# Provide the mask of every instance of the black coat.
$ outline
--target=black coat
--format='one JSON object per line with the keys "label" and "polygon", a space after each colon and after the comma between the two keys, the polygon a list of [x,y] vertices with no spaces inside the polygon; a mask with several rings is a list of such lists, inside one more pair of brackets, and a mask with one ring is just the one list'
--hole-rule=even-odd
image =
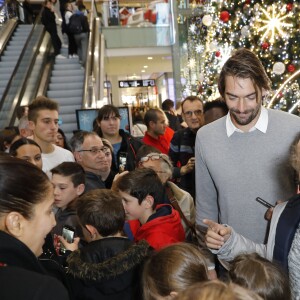
{"label": "black coat", "polygon": [[126,154],[126,163],[125,170],[131,171],[135,169],[135,166],[136,154],[138,150],[143,144],[140,140],[130,135],[123,130],[121,129],[120,128],[119,133],[122,138],[120,149],[117,154],[118,161],[116,163],[115,156],[114,154],[113,157],[112,164],[111,168],[113,172],[117,173],[119,172],[120,158],[120,154],[122,153]]}
{"label": "black coat", "polygon": [[140,287],[141,273],[140,275],[141,267],[145,259],[149,254],[150,248],[149,244],[144,240],[134,245],[128,238],[116,237],[102,239],[92,242],[86,246],[72,253],[67,259],[68,265],[68,272],[71,277],[75,278],[74,284],[76,284],[77,292],[75,295],[76,299],[103,300],[103,299],[112,300],[128,300],[141,299]]}
{"label": "black coat", "polygon": [[49,9],[49,8],[45,6],[43,9],[41,20],[42,23],[45,27],[46,31],[47,31],[50,33],[56,33],[57,31],[57,27],[56,23],[55,16],[54,12]]}
{"label": "black coat", "polygon": [[65,300],[69,299],[68,292],[60,282],[54,278],[50,277],[42,266],[37,258],[25,244],[8,234],[0,230],[0,300],[16,300],[20,299],[25,300],[41,299],[50,300]]}

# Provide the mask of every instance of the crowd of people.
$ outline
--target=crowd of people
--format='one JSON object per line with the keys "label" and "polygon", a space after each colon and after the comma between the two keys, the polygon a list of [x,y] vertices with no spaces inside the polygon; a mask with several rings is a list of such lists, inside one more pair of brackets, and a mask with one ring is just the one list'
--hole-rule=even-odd
{"label": "crowd of people", "polygon": [[[145,299],[181,299],[236,299],[295,300],[300,298],[300,266],[299,262],[300,228],[299,182],[300,176],[300,118],[291,114],[264,108],[263,101],[270,89],[270,82],[259,59],[250,50],[238,49],[228,60],[222,68],[219,80],[220,99],[204,103],[199,97],[189,96],[180,102],[181,117],[175,110],[174,102],[167,98],[162,104],[162,108],[151,108],[144,112],[135,111],[133,115],[136,122],[135,136],[120,129],[120,115],[116,106],[106,105],[100,108],[92,132],[78,130],[68,142],[58,123],[59,108],[57,102],[43,96],[36,97],[20,115],[18,128],[7,128],[1,131],[0,174],[0,299]],[[197,244],[191,238],[193,228],[205,243]],[[269,209],[254,200],[260,196]]]}

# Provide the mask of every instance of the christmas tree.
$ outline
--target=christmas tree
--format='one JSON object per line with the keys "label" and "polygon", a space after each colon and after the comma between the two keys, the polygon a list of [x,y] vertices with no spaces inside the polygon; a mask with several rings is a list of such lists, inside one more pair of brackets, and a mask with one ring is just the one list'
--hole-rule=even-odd
{"label": "christmas tree", "polygon": [[[201,1],[190,4],[190,15],[184,14],[183,3],[179,4],[179,16],[178,20],[180,32],[180,36],[185,37],[180,40],[181,48],[181,71],[184,97],[193,94],[197,94],[205,101],[211,101],[218,97],[217,83],[219,71],[234,49],[244,47],[253,51],[261,60],[272,82],[273,93],[266,102],[265,105],[276,109],[280,109],[297,114],[300,101],[300,76],[299,72],[300,62],[300,5],[299,0],[279,1],[233,0],[235,1]],[[288,84],[282,84],[289,80]]]}

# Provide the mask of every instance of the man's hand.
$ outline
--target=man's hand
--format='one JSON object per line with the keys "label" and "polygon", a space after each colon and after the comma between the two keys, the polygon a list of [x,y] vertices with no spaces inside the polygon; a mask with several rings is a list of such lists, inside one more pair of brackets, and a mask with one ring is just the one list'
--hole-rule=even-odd
{"label": "man's hand", "polygon": [[195,166],[195,157],[191,157],[188,161],[187,164],[181,167],[180,172],[181,175],[185,175],[189,173],[194,170]]}
{"label": "man's hand", "polygon": [[206,235],[206,244],[208,248],[215,249],[220,249],[225,242],[227,241],[231,234],[231,227],[227,227],[223,225],[217,223],[211,220],[205,219],[202,222],[208,226],[208,229]]}
{"label": "man's hand", "polygon": [[114,178],[112,183],[111,190],[116,191],[117,191],[116,184],[117,180],[126,174],[130,172],[129,171],[125,171],[121,173],[117,173]]}
{"label": "man's hand", "polygon": [[[267,221],[271,221],[274,208],[275,207],[272,207],[268,209],[265,214],[264,217]],[[278,200],[275,205],[277,205],[284,202],[285,201]]]}

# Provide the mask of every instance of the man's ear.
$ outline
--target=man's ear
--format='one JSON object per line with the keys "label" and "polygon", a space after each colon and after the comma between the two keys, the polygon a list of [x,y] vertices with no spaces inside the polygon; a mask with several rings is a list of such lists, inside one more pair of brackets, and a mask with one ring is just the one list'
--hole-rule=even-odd
{"label": "man's ear", "polygon": [[24,218],[20,213],[16,212],[11,212],[7,214],[5,218],[5,226],[7,230],[7,232],[17,238],[21,236],[22,234],[23,228],[22,224],[24,220]]}
{"label": "man's ear", "polygon": [[147,195],[144,199],[142,203],[145,208],[152,208],[154,203],[154,199],[151,195]]}
{"label": "man's ear", "polygon": [[35,128],[35,123],[32,121],[28,121],[28,125],[29,129],[33,131]]}
{"label": "man's ear", "polygon": [[90,225],[85,225],[85,227],[87,230],[91,235],[91,236],[96,234],[97,233],[98,233],[96,228],[94,226]]}
{"label": "man's ear", "polygon": [[152,127],[156,124],[155,123],[154,121],[150,121],[149,124],[149,128],[154,128]]}
{"label": "man's ear", "polygon": [[76,188],[76,192],[78,196],[82,195],[85,189],[85,184],[79,184]]}
{"label": "man's ear", "polygon": [[78,151],[74,151],[73,154],[76,162],[81,162],[82,160],[81,152],[80,154]]}

